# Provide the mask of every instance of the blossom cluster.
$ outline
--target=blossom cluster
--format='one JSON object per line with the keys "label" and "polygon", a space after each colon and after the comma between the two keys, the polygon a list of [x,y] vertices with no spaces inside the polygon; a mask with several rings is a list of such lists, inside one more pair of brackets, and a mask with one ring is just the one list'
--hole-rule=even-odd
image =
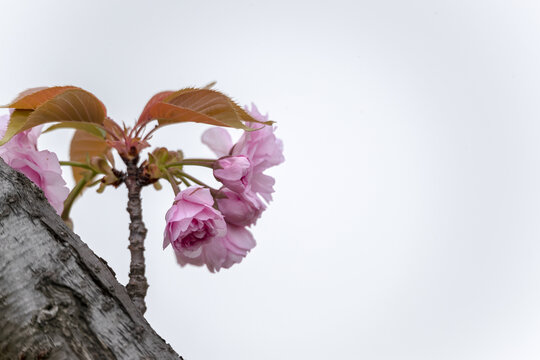
{"label": "blossom cluster", "polygon": [[[189,176],[183,172],[182,164],[188,164],[190,159],[182,159],[181,152],[172,152],[164,148],[158,148],[147,161],[143,162],[140,168],[149,184],[163,177],[170,181],[176,194],[173,205],[167,212],[163,246],[173,248],[178,263],[182,266],[189,264],[200,266],[205,265],[212,273],[239,263],[256,244],[251,232],[246,228],[255,224],[271,200],[275,182],[273,178],[264,173],[268,169],[284,162],[282,141],[274,136],[275,127],[268,120],[268,115],[262,115],[254,105],[245,109],[253,122],[246,123],[246,129],[235,144],[229,132],[222,127],[213,127],[203,132],[202,141],[216,154],[216,159],[202,159],[203,165],[212,168],[214,177],[223,185],[218,189],[201,185],[191,186],[182,175]],[[8,165],[24,174],[40,188],[54,209],[65,219],[70,206],[66,205],[67,211],[63,211],[69,191],[64,180],[58,159],[55,153],[37,148],[37,141],[44,125],[40,125],[19,132],[0,148],[0,156]],[[92,172],[88,178],[93,179],[96,174],[104,174],[103,179],[91,182],[101,184],[99,191],[106,185],[117,185],[126,179],[121,171],[113,171],[106,155],[85,153],[87,163],[64,162]],[[4,115],[0,120],[0,138],[4,137],[10,118]],[[168,172],[179,177],[188,187],[180,192],[174,178],[164,175]],[[126,140],[142,143],[137,137],[130,136]],[[86,179],[82,179],[78,190],[84,189]],[[115,147],[116,142],[107,138],[107,144]],[[73,196],[69,196],[71,203],[78,193]]]}
{"label": "blossom cluster", "polygon": [[[0,148],[0,157],[11,167],[27,176],[36,185],[41,188],[49,202],[59,215],[61,214],[64,206],[64,202],[69,193],[66,183],[62,177],[62,172],[56,153],[45,150],[39,151],[37,148],[37,141],[40,134],[42,126],[37,126],[16,135],[8,142]],[[9,120],[9,116],[0,116],[0,139],[4,135]]]}
{"label": "blossom cluster", "polygon": [[[230,135],[225,129],[218,127],[207,129],[201,139],[218,157],[213,163],[213,175],[223,185],[219,190],[213,190],[200,186],[191,186],[178,193],[171,208],[166,215],[166,228],[164,234],[164,249],[170,244],[174,250],[177,261],[182,266],[189,264],[201,266],[206,265],[209,270],[213,272],[240,262],[256,244],[252,235],[246,228],[256,223],[272,198],[274,179],[263,172],[269,168],[284,162],[282,141],[276,138],[273,125],[264,125],[261,129],[254,131],[246,131],[234,145]],[[260,121],[267,121],[268,117],[261,114],[253,104],[251,110],[246,109],[253,118]],[[258,124],[248,124],[256,128]]]}

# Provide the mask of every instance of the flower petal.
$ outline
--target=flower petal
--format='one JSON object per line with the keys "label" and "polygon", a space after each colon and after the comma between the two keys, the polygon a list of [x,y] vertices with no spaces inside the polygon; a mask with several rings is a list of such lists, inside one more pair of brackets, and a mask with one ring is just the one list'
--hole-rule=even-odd
{"label": "flower petal", "polygon": [[233,144],[232,139],[228,131],[220,127],[212,127],[204,132],[202,136],[202,142],[210,148],[218,157],[222,157],[228,155],[231,148]]}

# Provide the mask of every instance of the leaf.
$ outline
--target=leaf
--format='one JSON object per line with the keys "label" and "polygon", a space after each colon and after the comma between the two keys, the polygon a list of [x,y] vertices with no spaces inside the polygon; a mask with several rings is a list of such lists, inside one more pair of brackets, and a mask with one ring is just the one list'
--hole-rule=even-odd
{"label": "leaf", "polygon": [[11,114],[4,136],[0,142],[0,145],[7,143],[10,139],[18,133],[24,130],[23,128],[32,112],[31,110],[16,110]]}
{"label": "leaf", "polygon": [[31,110],[35,109],[47,101],[56,96],[70,89],[77,89],[73,86],[58,86],[56,87],[40,87],[28,89],[20,93],[15,100],[8,104],[0,107],[1,108],[10,108]]}
{"label": "leaf", "polygon": [[217,82],[215,81],[213,81],[209,83],[203,87],[201,88],[204,89],[211,89]]}
{"label": "leaf", "polygon": [[153,106],[151,113],[153,117],[157,119],[160,126],[162,126],[176,123],[189,122],[206,123],[206,124],[229,127],[237,127],[242,128],[246,127],[241,122],[235,126],[231,126],[225,123],[201,113],[188,109],[179,107],[172,104],[164,103],[158,103]]}
{"label": "leaf", "polygon": [[93,123],[102,125],[106,115],[103,104],[92,94],[82,89],[71,89],[49,100],[36,109],[30,116],[27,123],[28,128],[41,124],[51,122],[58,122],[69,121]]}
{"label": "leaf", "polygon": [[76,88],[67,90],[53,98],[48,100],[33,111],[29,110],[15,110],[11,117],[6,132],[0,141],[0,145],[3,145],[18,133],[38,125],[55,122],[75,122],[90,123],[102,125],[106,115],[106,111],[104,105],[95,96],[88,92],[81,89]]}
{"label": "leaf", "polygon": [[104,139],[106,135],[106,131],[102,128],[97,125],[92,124],[88,123],[72,122],[63,122],[51,126],[46,129],[41,133],[46,133],[55,130],[65,128],[71,128],[76,129],[83,130],[93,135]]}
{"label": "leaf", "polygon": [[109,137],[112,137],[113,140],[117,140],[122,139],[124,135],[124,131],[123,130],[118,124],[108,117],[106,117],[104,121],[103,125],[107,132]]}
{"label": "leaf", "polygon": [[261,122],[253,118],[231,99],[225,95],[215,90],[205,89],[186,88],[170,94],[161,101],[149,106],[148,111],[150,119],[157,119],[160,126],[176,123],[187,122],[195,122],[242,129],[247,130],[257,130],[245,125],[244,122],[258,123],[270,125],[271,121],[265,122]]}
{"label": "leaf", "polygon": [[175,92],[172,91],[164,91],[156,94],[148,101],[143,110],[137,122],[137,125],[142,125],[153,119],[150,115],[150,108],[154,105],[160,102],[168,96],[173,93]]}
{"label": "leaf", "polygon": [[[70,147],[70,161],[85,163],[94,156],[106,156],[109,149],[109,147],[105,140],[99,137],[94,136],[83,130],[76,130],[72,139]],[[75,182],[78,183],[84,176],[85,169],[74,167],[72,167]]]}

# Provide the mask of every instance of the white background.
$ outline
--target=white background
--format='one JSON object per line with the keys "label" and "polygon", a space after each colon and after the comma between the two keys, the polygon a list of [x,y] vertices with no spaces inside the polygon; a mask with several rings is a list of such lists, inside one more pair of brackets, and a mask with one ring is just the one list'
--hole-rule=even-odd
{"label": "white background", "polygon": [[[217,79],[217,87],[244,104],[253,101],[279,123],[278,136],[284,140],[286,162],[270,172],[277,179],[275,200],[253,230],[258,244],[242,264],[213,275],[204,268],[179,268],[170,250],[161,250],[165,214],[174,196],[167,186],[159,193],[148,187],[143,193],[144,215],[147,226],[148,322],[186,359],[536,359],[540,358],[540,4],[535,1],[391,1],[105,1],[3,1],[0,28],[0,102],[7,103],[20,91],[30,87],[74,84],[93,92],[104,102],[113,118],[131,125],[150,96],[162,90],[202,85]],[[126,283],[128,269],[126,191],[109,189],[101,196],[90,190],[74,207],[75,231],[116,270],[120,282]],[[183,149],[192,158],[212,155],[199,141],[204,125],[171,126],[155,137],[152,145]],[[41,137],[40,146],[54,150],[66,160],[70,131],[61,131]],[[72,183],[68,168],[64,176]]]}

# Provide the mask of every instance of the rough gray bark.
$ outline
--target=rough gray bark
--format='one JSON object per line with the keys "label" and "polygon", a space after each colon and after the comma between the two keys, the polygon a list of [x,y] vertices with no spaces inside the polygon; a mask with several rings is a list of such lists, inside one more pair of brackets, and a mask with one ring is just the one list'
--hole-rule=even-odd
{"label": "rough gray bark", "polygon": [[118,283],[110,268],[87,247],[63,222],[44,197],[42,192],[23,175],[10,168],[0,158],[0,359],[182,359],[152,329],[130,299],[124,287]]}

